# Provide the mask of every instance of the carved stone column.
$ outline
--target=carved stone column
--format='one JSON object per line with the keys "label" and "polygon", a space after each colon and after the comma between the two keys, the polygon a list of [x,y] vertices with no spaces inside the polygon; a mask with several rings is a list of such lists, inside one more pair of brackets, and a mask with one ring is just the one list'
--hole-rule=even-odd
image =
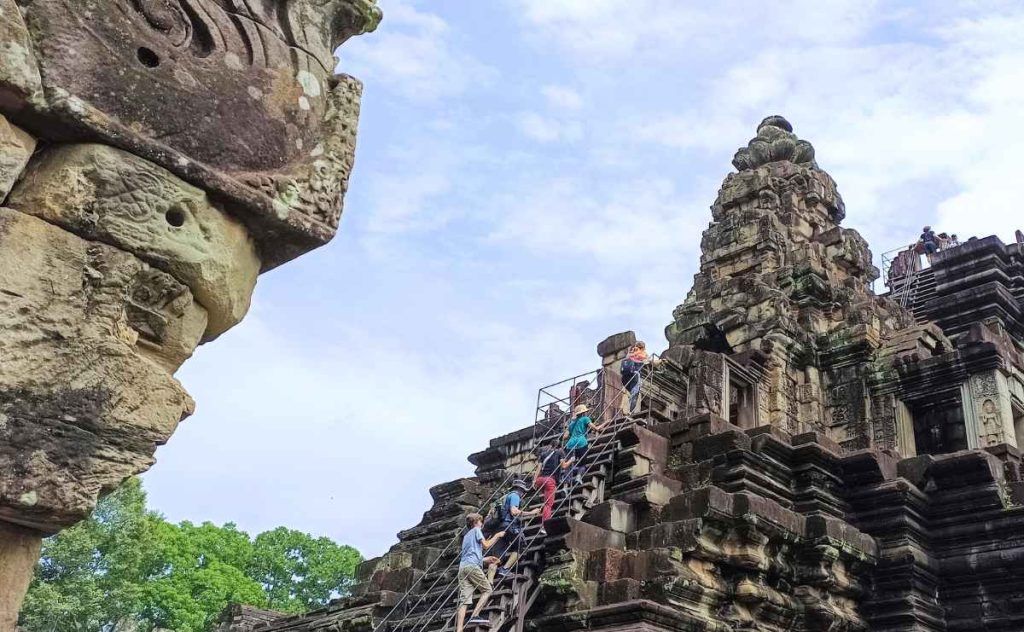
{"label": "carved stone column", "polygon": [[965,419],[968,431],[974,430],[974,436],[969,438],[968,443],[971,447],[989,447],[1005,443],[1018,447],[1013,424],[1013,415],[1009,388],[1006,377],[1001,370],[996,369],[975,374],[970,376],[968,387],[964,389],[964,394],[969,394],[969,398],[964,397]]}
{"label": "carved stone column", "polygon": [[258,2],[207,0],[0,0],[0,632],[12,630],[43,538],[85,518],[101,496],[152,465],[154,453],[195,406],[173,374],[200,343],[213,339],[244,319],[258,275],[329,241],[336,231],[353,159],[361,85],[353,77],[334,75],[334,50],[351,36],[374,29],[381,15],[373,0],[278,0]]}

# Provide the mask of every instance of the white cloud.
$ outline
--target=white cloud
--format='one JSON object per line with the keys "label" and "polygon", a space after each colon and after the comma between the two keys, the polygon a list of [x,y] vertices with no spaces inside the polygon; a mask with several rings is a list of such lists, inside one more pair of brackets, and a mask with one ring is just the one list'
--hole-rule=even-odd
{"label": "white cloud", "polygon": [[[930,31],[931,41],[857,42],[836,46],[830,43],[770,47],[720,70],[710,82],[707,96],[688,105],[683,112],[635,117],[625,135],[641,142],[726,158],[721,139],[734,139],[737,147],[752,135],[754,125],[764,114],[783,113],[793,122],[797,133],[815,144],[819,164],[835,177],[848,205],[848,225],[861,229],[879,252],[911,240],[922,222],[933,223],[958,234],[1011,234],[1018,220],[1015,196],[1006,184],[1013,179],[1010,157],[1024,151],[1024,127],[1018,123],[1024,103],[1024,44],[1008,35],[1024,22],[1022,15],[959,22]],[[923,194],[909,201],[895,191],[915,189]]]}
{"label": "white cloud", "polygon": [[627,60],[631,63],[656,61],[662,64],[678,62],[680,54],[693,55],[707,50],[729,46],[745,56],[760,38],[776,42],[801,43],[842,42],[859,36],[877,19],[879,2],[859,0],[794,0],[782,6],[777,3],[752,3],[745,0],[724,0],[714,3],[653,0],[510,0],[526,23],[548,42],[553,42],[587,66],[611,60]]}
{"label": "white cloud", "polygon": [[370,195],[374,205],[368,218],[368,229],[371,233],[391,234],[438,228],[451,218],[449,213],[437,212],[432,206],[433,201],[451,190],[452,186],[448,170],[428,163],[419,173],[411,171],[373,175],[370,182]]}
{"label": "white cloud", "polygon": [[578,121],[570,120],[563,120],[553,117],[545,116],[535,112],[525,112],[518,117],[517,124],[521,132],[530,139],[543,143],[547,143],[559,141],[572,142],[580,140],[583,136],[583,130],[581,125]]}
{"label": "white cloud", "polygon": [[[393,541],[395,531],[416,524],[429,503],[428,486],[474,473],[465,456],[485,448],[490,438],[527,426],[533,421],[538,376],[559,375],[579,369],[563,361],[588,352],[566,346],[567,336],[556,327],[531,331],[498,321],[482,324],[450,313],[447,331],[414,332],[415,337],[444,339],[448,332],[457,332],[460,346],[429,353],[413,352],[405,331],[382,337],[370,322],[358,329],[343,324],[336,314],[306,315],[301,327],[316,329],[323,342],[313,353],[294,346],[295,333],[270,324],[273,312],[258,303],[243,324],[206,349],[183,369],[181,379],[199,403],[199,413],[181,426],[170,443],[158,452],[158,466],[145,478],[153,505],[173,519],[233,521],[253,533],[287,524],[358,546],[367,556],[381,554]],[[541,348],[558,349],[567,355],[538,357],[525,350]],[[180,489],[193,489],[198,493],[181,496]]]}
{"label": "white cloud", "polygon": [[557,108],[568,110],[579,110],[583,105],[583,100],[579,93],[572,89],[564,86],[552,85],[547,85],[542,88],[542,93],[550,106]]}
{"label": "white cloud", "polygon": [[461,94],[475,85],[492,81],[495,75],[494,70],[461,50],[452,40],[454,35],[448,23],[438,15],[420,10],[406,0],[390,0],[381,4],[386,17],[376,31],[347,42],[338,52],[340,60],[339,69],[360,78],[370,91],[380,85],[412,101],[432,101]]}

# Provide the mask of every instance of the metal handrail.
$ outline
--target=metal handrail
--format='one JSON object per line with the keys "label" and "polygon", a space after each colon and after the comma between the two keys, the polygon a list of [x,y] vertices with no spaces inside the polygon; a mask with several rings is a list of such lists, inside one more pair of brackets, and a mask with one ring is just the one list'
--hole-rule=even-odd
{"label": "metal handrail", "polygon": [[[453,581],[451,590],[442,592],[427,609],[428,614],[422,624],[417,626],[415,632],[424,632],[427,627],[450,599],[456,594],[458,589],[457,581]],[[605,390],[603,381],[600,381],[599,385],[601,401],[601,411],[598,418],[603,417],[607,412],[614,402],[603,402]],[[588,372],[562,381],[555,384],[563,384],[572,381],[574,386],[579,378],[587,375],[596,374],[601,377],[601,373],[605,369],[597,369],[599,370]],[[571,492],[575,490],[576,484],[573,484],[558,505],[557,510],[573,496]],[[540,493],[540,489],[534,489],[532,494],[529,495],[521,505],[526,506]],[[598,457],[597,461],[606,453],[610,446],[614,444],[614,440],[606,443]],[[652,372],[648,372],[646,378],[642,374],[638,377],[641,381],[641,392],[643,389],[643,382],[650,378]],[[541,441],[545,441],[555,434],[554,432],[549,432],[542,435]],[[585,459],[589,456],[591,447],[595,444],[591,443],[581,459],[581,461]],[[533,535],[530,540],[530,543],[539,536],[539,533]],[[535,432],[534,444],[537,445],[536,432],[536,425]],[[453,613],[445,623],[445,628],[447,626]],[[517,566],[521,560],[518,558],[514,566]],[[657,354],[652,354],[652,358],[658,358]],[[454,565],[454,561],[447,567],[450,568]],[[542,409],[538,402],[538,411]],[[538,399],[541,397],[539,392]],[[403,623],[405,619],[398,624]],[[530,547],[526,547],[526,551]]]}
{"label": "metal handrail", "polygon": [[[401,604],[411,595],[413,590],[418,586],[437,565],[448,551],[460,540],[457,534],[428,568],[424,571],[423,575],[406,590],[402,597],[372,630],[376,632],[385,625]],[[395,627],[401,626],[434,588],[448,570],[452,568],[457,560],[453,559],[428,588],[422,593],[420,597],[407,611],[406,615],[396,623]],[[554,397],[548,390],[554,387],[571,382],[574,386],[580,378],[600,373],[601,369],[597,369],[580,374],[543,387],[538,392],[538,413],[542,408],[539,404],[542,392]],[[503,482],[494,488],[492,493],[480,508],[481,513],[498,496],[498,492],[504,490],[517,475],[511,472],[505,478]],[[549,432],[542,436],[542,440],[546,440],[556,436],[557,432]],[[572,394],[567,398],[559,398],[558,401],[571,400]],[[427,610],[431,610],[437,602],[436,599]],[[536,442],[536,425],[534,440]]]}

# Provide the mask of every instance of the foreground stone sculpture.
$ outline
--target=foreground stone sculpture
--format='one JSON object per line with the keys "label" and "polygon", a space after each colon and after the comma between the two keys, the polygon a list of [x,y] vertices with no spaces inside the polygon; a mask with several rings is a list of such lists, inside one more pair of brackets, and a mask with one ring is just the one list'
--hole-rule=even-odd
{"label": "foreground stone sculpture", "polygon": [[618,366],[634,338],[631,332],[613,335],[598,345],[602,369],[582,393],[576,383],[531,426],[498,438],[470,458],[477,476],[432,487],[433,505],[386,555],[362,564],[354,594],[323,610],[294,618],[238,608],[226,613],[220,632],[438,631],[451,628],[458,543],[464,513],[480,509],[512,472],[533,473],[537,438],[566,420],[565,407],[583,401],[616,424],[594,444],[583,488],[565,488],[544,539],[529,525],[523,560],[513,577],[497,585],[488,613],[494,630],[552,632],[575,630],[724,632],[733,630],[846,632],[1024,630],[1024,495],[1018,446],[1024,435],[1024,246],[986,237],[936,255],[929,269],[906,283],[907,295],[878,297],[870,288],[878,273],[864,239],[840,224],[846,212],[833,180],[816,164],[813,148],[780,116],[764,119],[754,139],[738,152],[712,209],[712,221],[703,236],[701,264],[690,293],[672,315],[664,364],[645,381],[639,414],[624,416],[602,403],[621,397]]}
{"label": "foreground stone sculpture", "polygon": [[43,537],[87,517],[99,496],[152,465],[154,451],[194,409],[194,403],[172,375],[198,345],[227,331],[245,317],[258,274],[327,242],[336,231],[353,158],[361,86],[354,78],[334,75],[334,50],[350,37],[374,29],[381,15],[372,0],[0,0],[0,631],[12,630]]}

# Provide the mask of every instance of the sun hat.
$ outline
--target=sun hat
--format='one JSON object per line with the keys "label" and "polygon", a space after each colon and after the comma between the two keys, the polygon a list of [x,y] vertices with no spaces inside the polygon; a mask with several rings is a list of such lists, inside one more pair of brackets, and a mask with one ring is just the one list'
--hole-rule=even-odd
{"label": "sun hat", "polygon": [[584,404],[578,404],[574,409],[574,414],[579,414],[584,413],[589,411],[588,405]]}

